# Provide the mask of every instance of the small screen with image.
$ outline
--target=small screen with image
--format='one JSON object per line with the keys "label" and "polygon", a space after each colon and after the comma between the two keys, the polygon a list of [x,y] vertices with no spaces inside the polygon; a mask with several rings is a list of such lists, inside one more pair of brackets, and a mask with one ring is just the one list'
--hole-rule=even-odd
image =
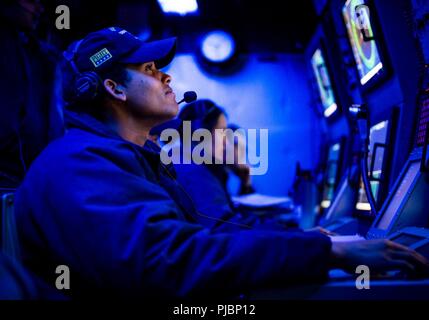
{"label": "small screen with image", "polygon": [[343,17],[346,25],[348,37],[350,42],[360,78],[361,85],[365,85],[367,83],[378,73],[384,68],[373,32],[373,26],[371,25],[369,8],[367,7],[364,0],[347,0],[343,8]]}

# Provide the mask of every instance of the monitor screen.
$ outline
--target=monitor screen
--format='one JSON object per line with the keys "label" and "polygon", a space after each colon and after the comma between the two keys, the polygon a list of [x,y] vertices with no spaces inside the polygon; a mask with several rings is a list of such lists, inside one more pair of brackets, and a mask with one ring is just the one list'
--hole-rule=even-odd
{"label": "monitor screen", "polygon": [[387,230],[391,222],[398,210],[405,196],[409,190],[418,173],[420,169],[420,163],[421,162],[417,161],[412,163],[408,168],[406,173],[397,189],[396,190],[387,208],[377,223],[375,227],[382,230]]}
{"label": "monitor screen", "polygon": [[356,210],[361,211],[367,211],[367,212],[371,211],[371,208],[367,198],[365,189],[362,177],[360,177],[360,180],[358,194],[358,199],[355,206]]}
{"label": "monitor screen", "polygon": [[[345,22],[349,39],[359,74],[361,84],[364,85],[376,75],[383,67],[376,41],[368,39],[373,37],[373,26],[371,26],[369,9],[365,4],[365,0],[347,0],[343,8],[343,15]],[[363,33],[367,39],[365,39]]]}
{"label": "monitor screen", "polygon": [[324,209],[328,208],[331,204],[334,194],[337,175],[339,164],[340,151],[341,147],[340,143],[335,143],[337,144],[332,145],[329,150],[327,166],[324,187],[323,192],[323,196],[321,204],[321,207]]}
{"label": "monitor screen", "polygon": [[323,107],[324,116],[329,117],[337,111],[337,106],[332,87],[326,64],[321,49],[317,49],[314,53],[311,60],[312,67],[316,80],[319,93]]}
{"label": "monitor screen", "polygon": [[[381,145],[385,146],[387,142],[387,137],[388,127],[389,121],[386,120],[375,125],[370,128],[370,132],[369,141],[370,144],[368,158],[368,168],[370,171],[370,163],[374,153],[374,163],[372,173],[373,178],[377,179],[381,179],[382,174],[384,157],[386,150]],[[360,211],[370,211],[371,209],[367,197],[362,178],[360,180],[360,186],[358,192],[358,200],[356,204],[356,209]],[[380,180],[370,180],[371,189],[374,199],[377,199],[379,191],[380,184]],[[375,149],[375,144],[379,144],[380,146]]]}

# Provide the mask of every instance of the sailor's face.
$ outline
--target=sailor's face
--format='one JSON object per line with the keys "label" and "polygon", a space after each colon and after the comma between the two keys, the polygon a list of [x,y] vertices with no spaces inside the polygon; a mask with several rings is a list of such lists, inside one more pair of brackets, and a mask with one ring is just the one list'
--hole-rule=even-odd
{"label": "sailor's face", "polygon": [[171,76],[157,69],[154,62],[148,62],[143,64],[127,66],[127,68],[130,79],[127,84],[126,89],[127,103],[130,108],[137,116],[148,117],[157,120],[164,121],[173,118],[178,113],[178,106],[175,95],[170,86]]}

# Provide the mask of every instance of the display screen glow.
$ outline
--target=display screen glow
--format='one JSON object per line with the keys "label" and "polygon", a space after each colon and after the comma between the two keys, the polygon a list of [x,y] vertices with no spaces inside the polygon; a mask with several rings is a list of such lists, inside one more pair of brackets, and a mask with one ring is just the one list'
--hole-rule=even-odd
{"label": "display screen glow", "polygon": [[[368,8],[363,0],[347,0],[343,8],[343,15],[345,22],[350,43],[352,47],[353,53],[359,74],[361,84],[364,85],[376,75],[383,67],[376,41],[375,39],[369,40],[374,37],[373,28],[370,21],[369,13],[369,9],[358,9],[361,8]],[[365,41],[362,31],[363,31],[368,39]]]}
{"label": "display screen glow", "polygon": [[339,143],[335,143],[337,144],[332,145],[329,150],[327,168],[324,187],[323,194],[323,198],[321,203],[321,207],[325,209],[329,207],[334,196],[337,173],[339,165],[340,149],[341,147]]}
{"label": "display screen glow", "polygon": [[337,106],[334,95],[325,60],[320,49],[317,49],[314,53],[311,60],[312,68],[316,79],[320,97],[323,106],[324,116],[329,117],[337,111]]}

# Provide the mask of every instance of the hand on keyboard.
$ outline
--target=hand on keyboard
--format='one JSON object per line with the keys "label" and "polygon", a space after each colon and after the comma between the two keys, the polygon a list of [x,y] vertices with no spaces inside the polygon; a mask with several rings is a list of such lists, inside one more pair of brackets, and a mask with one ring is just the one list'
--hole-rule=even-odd
{"label": "hand on keyboard", "polygon": [[369,267],[372,272],[380,272],[392,270],[400,270],[405,272],[410,275],[424,275],[429,269],[429,261],[417,252],[409,248],[394,242],[387,240],[365,240],[363,241],[341,242],[333,242],[331,251],[332,261],[331,266],[334,268],[340,268],[353,273],[358,265],[365,265]]}

